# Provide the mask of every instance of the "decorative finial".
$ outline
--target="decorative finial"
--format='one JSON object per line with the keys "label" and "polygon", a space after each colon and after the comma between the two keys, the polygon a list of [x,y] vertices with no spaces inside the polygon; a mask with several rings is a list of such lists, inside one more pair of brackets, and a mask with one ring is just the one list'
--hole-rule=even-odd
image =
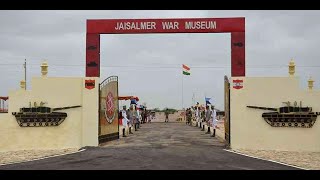
{"label": "decorative finial", "polygon": [[47,75],[48,71],[48,64],[45,60],[41,65],[41,72],[43,77],[45,77]]}
{"label": "decorative finial", "polygon": [[25,89],[26,82],[24,81],[26,80],[22,80],[21,79],[20,84],[21,89]]}
{"label": "decorative finial", "polygon": [[295,64],[292,58],[291,61],[289,63],[289,74],[290,76],[294,76],[295,72]]}
{"label": "decorative finial", "polygon": [[312,90],[313,88],[314,79],[313,81],[311,75],[308,81],[308,86],[309,90]]}

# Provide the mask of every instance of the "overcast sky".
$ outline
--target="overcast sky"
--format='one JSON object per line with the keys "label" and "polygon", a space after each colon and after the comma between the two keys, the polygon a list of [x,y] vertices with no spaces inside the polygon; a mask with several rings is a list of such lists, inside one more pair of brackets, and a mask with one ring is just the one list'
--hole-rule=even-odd
{"label": "overcast sky", "polygon": [[[49,76],[56,77],[85,77],[85,47],[86,19],[121,18],[197,18],[246,17],[246,76],[273,76],[288,76],[287,65],[290,59],[294,58],[297,68],[297,74],[301,80],[301,88],[307,88],[307,80],[311,74],[315,82],[315,88],[319,88],[320,68],[320,35],[320,11],[0,11],[0,96],[8,95],[9,90],[19,88],[19,82],[24,76],[23,65],[25,58],[28,62],[28,83],[32,76],[40,76],[40,64],[43,59],[47,59],[49,64]],[[182,108],[182,71],[181,64],[189,65],[191,69],[191,76],[184,76],[183,84],[184,90],[184,106],[191,106],[193,92],[197,101],[204,104],[204,96],[210,97],[218,109],[223,109],[223,83],[224,75],[230,76],[231,56],[230,34],[150,34],[128,35],[101,35],[101,80],[112,75],[119,75],[119,95],[133,95],[137,96],[150,107],[165,107]],[[140,67],[111,67],[124,65]],[[198,66],[209,68],[192,68]]]}

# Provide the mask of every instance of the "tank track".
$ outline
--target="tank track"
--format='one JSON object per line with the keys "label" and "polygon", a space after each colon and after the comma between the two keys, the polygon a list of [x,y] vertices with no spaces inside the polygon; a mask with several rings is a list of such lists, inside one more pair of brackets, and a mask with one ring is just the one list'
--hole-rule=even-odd
{"label": "tank track", "polygon": [[16,118],[16,120],[20,127],[43,127],[54,126],[58,126],[64,121],[67,116],[67,113],[55,112],[48,114],[30,113],[32,114],[21,114],[19,113],[13,114]]}
{"label": "tank track", "polygon": [[290,115],[286,114],[287,115],[279,114],[271,114],[264,113],[262,116],[267,123],[273,127],[283,127],[302,128],[312,128],[317,118],[317,114],[307,114],[303,115],[291,114]]}

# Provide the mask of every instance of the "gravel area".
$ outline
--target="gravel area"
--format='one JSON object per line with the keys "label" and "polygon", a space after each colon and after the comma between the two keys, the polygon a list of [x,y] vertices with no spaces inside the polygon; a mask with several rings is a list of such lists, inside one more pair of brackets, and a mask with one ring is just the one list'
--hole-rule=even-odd
{"label": "gravel area", "polygon": [[234,151],[239,152],[248,155],[265,159],[284,163],[288,164],[311,170],[320,170],[320,152],[295,152],[283,151],[263,150],[248,150],[240,149]]}
{"label": "gravel area", "polygon": [[19,162],[23,162],[37,159],[55,155],[65,154],[70,153],[76,152],[79,150],[76,148],[71,148],[67,149],[63,149],[43,150],[26,150],[16,151],[0,152],[0,165],[3,164],[14,163]]}

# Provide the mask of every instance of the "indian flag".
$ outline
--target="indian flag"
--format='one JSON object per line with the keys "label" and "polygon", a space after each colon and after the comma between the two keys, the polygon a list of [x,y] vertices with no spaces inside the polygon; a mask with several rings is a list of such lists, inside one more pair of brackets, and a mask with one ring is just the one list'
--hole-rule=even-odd
{"label": "indian flag", "polygon": [[187,66],[183,64],[182,63],[183,70],[183,74],[186,75],[190,75],[190,68]]}

